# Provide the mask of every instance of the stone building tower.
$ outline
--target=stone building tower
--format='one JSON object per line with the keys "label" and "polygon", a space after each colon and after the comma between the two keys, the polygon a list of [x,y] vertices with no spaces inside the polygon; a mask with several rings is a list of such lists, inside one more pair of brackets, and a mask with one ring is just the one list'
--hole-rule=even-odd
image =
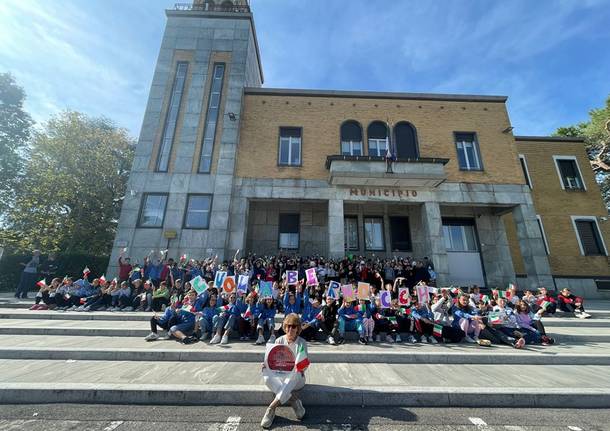
{"label": "stone building tower", "polygon": [[222,259],[230,248],[231,230],[242,232],[243,226],[232,226],[231,214],[239,214],[240,208],[231,208],[236,152],[238,144],[244,87],[261,87],[263,76],[253,17],[247,0],[226,1],[195,0],[192,4],[177,4],[174,10],[166,10],[167,20],[124,202],[113,247],[108,274],[116,274],[118,254],[125,247],[133,262],[155,251],[169,249],[170,257],[185,253],[191,256],[218,254]]}

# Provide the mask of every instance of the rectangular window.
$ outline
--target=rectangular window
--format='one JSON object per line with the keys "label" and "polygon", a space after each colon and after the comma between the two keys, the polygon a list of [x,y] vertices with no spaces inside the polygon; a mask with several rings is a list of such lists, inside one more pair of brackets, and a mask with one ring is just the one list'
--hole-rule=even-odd
{"label": "rectangular window", "polygon": [[586,190],[582,178],[579,167],[575,156],[553,156],[561,183],[562,188],[566,190]]}
{"label": "rectangular window", "polygon": [[482,170],[482,165],[480,159],[480,154],[477,141],[474,133],[455,133],[455,137],[458,159],[460,170]]}
{"label": "rectangular window", "polygon": [[342,155],[353,156],[359,156],[363,155],[362,146],[362,141],[341,141],[341,149]]}
{"label": "rectangular window", "polygon": [[167,172],[178,118],[180,112],[181,102],[184,90],[188,67],[188,62],[178,62],[169,102],[167,114],[163,131],[157,159],[156,172]]}
{"label": "rectangular window", "polygon": [[546,253],[548,255],[550,254],[549,247],[547,240],[542,222],[541,216],[540,215],[536,215],[537,220],[539,229],[540,229],[541,235],[543,239],[544,244]]}
{"label": "rectangular window", "polygon": [[410,234],[409,219],[408,217],[397,217],[390,217],[390,230],[392,249],[394,251],[410,251],[412,250]]}
{"label": "rectangular window", "polygon": [[279,248],[284,249],[299,249],[299,227],[300,219],[299,214],[279,214]]}
{"label": "rectangular window", "polygon": [[279,165],[286,166],[297,166],[301,165],[301,128],[295,127],[280,127],[279,158]]}
{"label": "rectangular window", "polygon": [[209,97],[205,124],[204,126],[203,141],[198,172],[201,173],[209,173],[211,169],[212,157],[220,109],[220,103],[222,95],[222,90],[224,78],[225,64],[221,63],[214,64],[212,80]]}
{"label": "rectangular window", "polygon": [[344,234],[345,242],[344,246],[346,250],[359,250],[358,220],[357,217],[344,217]]}
{"label": "rectangular window", "polygon": [[138,227],[159,228],[163,226],[165,212],[168,196],[167,194],[144,194],[138,223]]}
{"label": "rectangular window", "polygon": [[365,246],[366,250],[375,251],[381,251],[385,250],[384,239],[384,235],[383,218],[379,217],[366,217],[364,220],[364,230]]}
{"label": "rectangular window", "polygon": [[188,196],[184,222],[184,228],[193,229],[209,229],[210,212],[212,199],[212,195],[198,195],[194,194]]}
{"label": "rectangular window", "polygon": [[387,138],[383,139],[368,139],[369,147],[369,156],[386,156],[388,144]]}
{"label": "rectangular window", "polygon": [[526,159],[524,155],[520,154],[519,155],[519,159],[523,173],[526,183],[529,187],[531,189],[533,188],[531,178],[529,174],[529,172]]}
{"label": "rectangular window", "polygon": [[450,252],[474,252],[478,251],[478,247],[474,223],[472,220],[454,219],[443,219],[443,233],[446,250]]}
{"label": "rectangular window", "polygon": [[607,251],[603,242],[595,217],[572,217],[572,220],[575,226],[579,243],[581,254],[585,256],[603,256],[607,255]]}

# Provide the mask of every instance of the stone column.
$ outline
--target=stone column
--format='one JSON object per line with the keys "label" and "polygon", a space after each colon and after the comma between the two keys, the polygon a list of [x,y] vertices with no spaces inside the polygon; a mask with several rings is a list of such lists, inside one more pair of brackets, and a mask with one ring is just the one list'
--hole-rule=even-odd
{"label": "stone column", "polygon": [[[542,236],[537,221],[533,205],[522,204],[515,207],[512,212],[516,227],[517,234],[527,276],[527,287],[531,289],[536,289],[542,285],[553,290],[554,284],[550,267],[546,253]],[[522,289],[526,286],[519,286]]]}
{"label": "stone column", "polygon": [[[449,270],[447,253],[444,244],[442,224],[440,209],[439,203],[433,202],[425,202],[421,207],[421,218],[424,236],[424,242],[427,255],[434,265],[437,276],[437,285],[442,286],[446,285],[450,282],[449,277]],[[424,256],[417,256],[420,258]]]}
{"label": "stone column", "polygon": [[504,287],[515,280],[515,273],[509,246],[504,225],[500,216],[493,214],[483,214],[476,218],[476,226],[479,239],[481,256],[485,271],[486,285],[491,288],[498,287]]}
{"label": "stone column", "polygon": [[328,202],[328,242],[329,258],[339,258],[345,256],[344,243],[344,214],[343,201],[339,199],[330,199]]}

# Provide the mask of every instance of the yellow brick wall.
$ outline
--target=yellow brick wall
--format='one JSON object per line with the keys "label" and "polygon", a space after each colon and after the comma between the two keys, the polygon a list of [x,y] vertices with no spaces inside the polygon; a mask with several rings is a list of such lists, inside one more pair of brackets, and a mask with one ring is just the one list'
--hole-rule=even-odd
{"label": "yellow brick wall", "polygon": [[[610,263],[607,257],[581,256],[578,241],[570,216],[608,216],[585,151],[584,144],[579,142],[542,142],[517,140],[517,151],[526,157],[527,164],[533,186],[532,195],[537,214],[541,217],[550,251],[549,260],[553,275],[610,275]],[[552,155],[571,156],[576,157],[587,191],[567,191],[562,188]],[[504,217],[516,271],[523,272],[520,254],[514,226],[510,217]],[[607,248],[610,244],[610,221],[604,222],[597,220]]]}
{"label": "yellow brick wall", "polygon": [[[360,122],[363,128],[363,142],[366,154],[366,127],[374,120],[389,121],[394,124],[402,120],[411,122],[417,129],[420,157],[450,158],[449,163],[445,167],[450,182],[491,183],[525,183],[518,163],[515,142],[512,135],[501,132],[510,125],[505,104],[500,102],[436,101],[356,98],[348,97],[317,97],[245,94],[237,159],[236,176],[242,177],[308,179],[328,179],[328,171],[325,167],[326,156],[340,154],[340,124],[350,119]],[[303,128],[302,145],[302,167],[277,167],[279,132],[280,126],[297,126]],[[453,131],[477,132],[484,172],[459,171]]]}

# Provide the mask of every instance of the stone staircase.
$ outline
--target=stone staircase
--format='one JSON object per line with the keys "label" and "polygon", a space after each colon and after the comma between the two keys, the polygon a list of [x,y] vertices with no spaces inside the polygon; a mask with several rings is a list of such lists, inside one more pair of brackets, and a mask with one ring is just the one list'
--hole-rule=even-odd
{"label": "stone staircase", "polygon": [[[118,312],[83,312],[27,311],[32,302],[0,299],[0,403],[27,403],[70,402],[140,404],[220,404],[259,405],[269,403],[272,396],[263,384],[260,369],[265,347],[235,340],[224,346],[211,346],[206,343],[183,345],[170,340],[147,343],[142,339],[149,331],[150,313]],[[352,341],[340,346],[330,346],[320,342],[309,343],[311,366],[308,372],[308,384],[302,394],[307,405],[336,405],[462,407],[468,406],[489,407],[507,406],[542,407],[610,407],[610,301],[590,301],[587,308],[594,318],[586,320],[564,317],[547,318],[544,322],[548,332],[559,342],[550,347],[534,346],[517,351],[507,346],[482,347],[470,345],[413,345],[378,343],[362,346]]]}

